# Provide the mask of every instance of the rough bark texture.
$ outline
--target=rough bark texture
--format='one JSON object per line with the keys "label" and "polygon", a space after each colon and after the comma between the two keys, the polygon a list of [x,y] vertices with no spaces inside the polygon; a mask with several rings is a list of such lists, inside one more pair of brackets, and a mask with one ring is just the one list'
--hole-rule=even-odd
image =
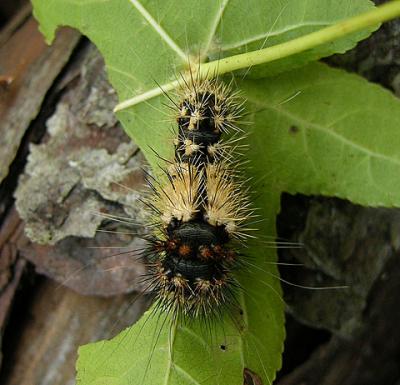
{"label": "rough bark texture", "polygon": [[[62,31],[53,47],[46,47],[26,9],[22,10],[0,34],[0,82],[1,140],[0,169],[0,326],[3,337],[3,358],[0,382],[7,385],[22,384],[52,385],[73,384],[77,346],[114,335],[124,327],[133,323],[147,305],[146,299],[131,293],[142,289],[138,278],[145,268],[134,258],[143,245],[137,235],[145,230],[139,225],[142,214],[137,201],[143,182],[143,157],[135,144],[130,142],[111,112],[116,98],[106,79],[103,62],[95,49],[74,32]],[[347,290],[307,290],[284,284],[288,313],[286,350],[283,368],[276,383],[282,385],[400,385],[400,318],[398,293],[400,289],[400,210],[363,208],[342,200],[318,197],[290,196],[286,194],[282,197],[282,210],[277,222],[281,238],[304,243],[304,248],[282,250],[279,257],[286,262],[302,262],[303,268],[281,268],[282,278],[300,285],[315,286],[347,285]],[[379,82],[400,95],[400,22],[391,22],[348,54],[329,59],[330,63],[359,73],[371,80]],[[114,222],[112,216],[135,218],[135,223]],[[260,382],[255,374],[248,372],[245,377],[248,384]],[[30,50],[20,48],[30,39]]]}
{"label": "rough bark texture", "polygon": [[116,103],[116,97],[105,78],[104,63],[95,49],[88,44],[83,44],[75,58],[72,66],[60,79],[64,86],[64,91],[53,114],[46,122],[47,131],[40,145],[31,144],[27,165],[15,193],[17,210],[24,221],[27,238],[21,246],[21,254],[35,265],[38,271],[83,294],[108,296],[142,289],[137,277],[144,272],[142,264],[133,258],[134,251],[143,248],[143,241],[133,234],[143,233],[144,229],[130,220],[112,221],[110,216],[129,218],[139,221],[141,216],[138,200],[143,183],[144,159],[136,145],[131,142],[110,112]]}

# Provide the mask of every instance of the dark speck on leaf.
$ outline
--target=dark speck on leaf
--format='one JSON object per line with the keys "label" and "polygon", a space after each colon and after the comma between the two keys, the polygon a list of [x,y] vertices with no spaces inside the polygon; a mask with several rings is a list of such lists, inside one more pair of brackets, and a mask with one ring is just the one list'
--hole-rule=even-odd
{"label": "dark speck on leaf", "polygon": [[289,127],[289,133],[292,134],[297,134],[300,130],[301,129],[297,126],[293,125]]}
{"label": "dark speck on leaf", "polygon": [[220,349],[223,351],[226,351],[227,349],[226,345],[220,345]]}

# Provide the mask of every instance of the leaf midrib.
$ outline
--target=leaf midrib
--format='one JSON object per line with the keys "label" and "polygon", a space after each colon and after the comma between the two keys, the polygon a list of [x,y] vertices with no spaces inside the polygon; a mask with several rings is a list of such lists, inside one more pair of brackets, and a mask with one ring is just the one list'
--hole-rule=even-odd
{"label": "leaf midrib", "polygon": [[171,37],[164,29],[154,18],[140,2],[139,0],[129,0],[130,2],[140,14],[146,21],[157,33],[166,44],[181,58],[183,62],[186,62],[187,56],[181,48]]}
{"label": "leaf midrib", "polygon": [[210,50],[211,44],[221,21],[225,10],[228,5],[230,0],[224,0],[219,9],[219,13],[218,11],[214,20],[211,30],[211,32],[206,40],[207,42],[205,46],[205,50],[203,55],[201,56],[205,59],[206,55]]}
{"label": "leaf midrib", "polygon": [[[164,382],[164,385],[168,385],[169,383],[173,362],[173,358],[172,354],[174,345],[176,340],[176,336],[177,322],[175,319],[171,324],[171,329],[169,333],[168,334],[168,338],[167,342],[168,344],[167,348],[168,352],[168,363],[167,370]],[[171,341],[172,338],[172,343]]]}

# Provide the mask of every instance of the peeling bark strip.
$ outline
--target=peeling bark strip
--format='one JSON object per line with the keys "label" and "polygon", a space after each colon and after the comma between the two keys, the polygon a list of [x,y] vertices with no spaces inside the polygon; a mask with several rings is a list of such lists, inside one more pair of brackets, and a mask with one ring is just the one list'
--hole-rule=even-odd
{"label": "peeling bark strip", "polygon": [[26,261],[18,256],[18,242],[21,237],[23,237],[23,227],[20,219],[14,208],[9,214],[6,220],[2,223],[2,227],[0,229],[0,330],[4,330],[5,324],[17,289],[26,263]]}
{"label": "peeling bark strip", "polygon": [[36,21],[31,17],[18,29],[0,49],[0,69],[4,79],[8,79],[7,87],[2,87],[0,91],[0,146],[0,182],[4,179],[19,147],[21,140],[31,121],[36,117],[44,97],[70,56],[79,39],[79,35],[76,31],[68,30],[61,31],[54,44],[50,47],[45,44],[42,36],[39,32]]}
{"label": "peeling bark strip", "polygon": [[258,375],[250,370],[250,369],[245,368],[244,371],[243,375],[244,377],[244,381],[243,385],[264,385],[262,381]]}
{"label": "peeling bark strip", "polygon": [[75,383],[75,365],[80,345],[105,338],[110,338],[136,321],[147,305],[145,298],[132,295],[120,296],[107,299],[103,298],[82,296],[49,280],[45,280],[35,291],[32,304],[26,304],[26,310],[19,316],[24,318],[23,328],[18,330],[12,330],[18,337],[17,344],[13,345],[12,350],[5,358],[8,364],[7,371],[0,375],[1,385],[66,385]]}

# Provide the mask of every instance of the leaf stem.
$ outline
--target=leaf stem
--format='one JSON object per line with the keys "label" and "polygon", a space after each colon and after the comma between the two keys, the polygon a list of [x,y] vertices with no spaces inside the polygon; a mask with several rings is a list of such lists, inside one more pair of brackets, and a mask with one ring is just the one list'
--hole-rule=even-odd
{"label": "leaf stem", "polygon": [[[337,23],[333,25],[278,45],[258,50],[232,56],[207,63],[200,64],[197,69],[192,69],[190,76],[195,72],[197,78],[203,79],[220,75],[240,69],[251,67],[256,65],[263,64],[287,57],[338,39],[352,33],[378,24],[395,18],[400,16],[400,0],[394,0],[377,7],[372,10]],[[117,112],[159,95],[164,92],[172,90],[178,86],[180,82],[174,81],[148,91],[122,102],[115,107],[114,112]]]}

